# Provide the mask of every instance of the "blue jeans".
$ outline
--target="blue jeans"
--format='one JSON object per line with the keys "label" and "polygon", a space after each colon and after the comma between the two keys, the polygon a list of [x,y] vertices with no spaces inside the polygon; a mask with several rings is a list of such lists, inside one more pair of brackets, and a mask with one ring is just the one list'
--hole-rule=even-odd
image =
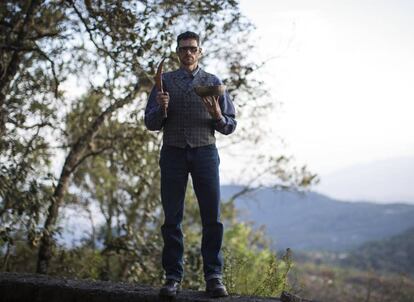
{"label": "blue jeans", "polygon": [[219,156],[217,147],[213,144],[205,146],[192,148],[188,146],[184,148],[163,145],[160,156],[161,180],[161,197],[165,218],[164,223],[161,228],[164,245],[162,255],[162,263],[167,278],[181,281],[183,274],[183,255],[184,249],[181,225],[183,217],[185,195],[189,172],[192,178],[194,190],[199,204],[202,226],[202,236],[201,251],[203,259],[204,280],[222,277],[223,260],[221,250],[223,235],[223,225],[220,220],[220,207]]}

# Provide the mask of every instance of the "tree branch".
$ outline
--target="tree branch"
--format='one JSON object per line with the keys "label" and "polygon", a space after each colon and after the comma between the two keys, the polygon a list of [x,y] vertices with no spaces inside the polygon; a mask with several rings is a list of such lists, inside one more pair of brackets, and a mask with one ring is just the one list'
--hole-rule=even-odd
{"label": "tree branch", "polygon": [[58,98],[58,88],[60,83],[57,76],[55,68],[55,64],[53,60],[49,58],[49,57],[45,52],[41,50],[39,46],[35,43],[36,47],[35,51],[36,51],[43,57],[51,64],[51,68],[55,84],[54,90],[55,98]]}
{"label": "tree branch", "polygon": [[107,146],[95,151],[94,151],[87,153],[79,159],[79,160],[73,167],[70,171],[70,173],[73,173],[81,163],[89,157],[94,156],[96,156],[104,152],[104,151],[112,149],[112,146]]}
{"label": "tree branch", "polygon": [[[7,111],[3,110],[3,105],[6,97],[4,92],[4,88],[9,84],[11,79],[13,78],[17,71],[20,60],[19,51],[14,51],[9,62],[5,67],[0,79],[0,136],[5,130],[5,123],[7,120]],[[26,25],[30,23],[36,7],[40,5],[40,0],[31,0],[33,1],[28,1],[29,3],[23,23],[18,33],[16,40],[14,44],[18,46],[22,45],[28,31],[27,30]],[[18,22],[17,21],[16,26]]]}
{"label": "tree branch", "polygon": [[75,4],[73,0],[70,1],[70,2],[77,16],[78,16],[85,28],[88,33],[90,39],[92,43],[93,43],[97,50],[103,52],[104,54],[109,56],[112,60],[116,62],[117,61],[116,59],[111,52],[106,49],[103,48],[98,45],[93,36],[93,34],[92,30],[87,23],[87,22],[82,15],[82,14],[78,9]]}

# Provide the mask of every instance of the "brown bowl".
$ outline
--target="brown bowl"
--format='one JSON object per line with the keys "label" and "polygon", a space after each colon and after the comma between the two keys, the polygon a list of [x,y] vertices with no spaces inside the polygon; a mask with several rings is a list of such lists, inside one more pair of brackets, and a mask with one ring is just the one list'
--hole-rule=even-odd
{"label": "brown bowl", "polygon": [[215,85],[213,86],[195,86],[194,89],[195,93],[199,96],[201,97],[214,96],[220,96],[224,94],[226,87],[225,85]]}

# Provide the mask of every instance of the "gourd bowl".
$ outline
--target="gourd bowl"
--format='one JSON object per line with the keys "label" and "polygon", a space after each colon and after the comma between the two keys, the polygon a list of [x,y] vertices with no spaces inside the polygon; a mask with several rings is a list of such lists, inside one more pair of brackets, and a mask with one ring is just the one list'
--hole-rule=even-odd
{"label": "gourd bowl", "polygon": [[211,86],[195,86],[194,89],[195,93],[199,96],[201,97],[216,96],[220,96],[224,94],[226,87],[225,85],[213,85]]}

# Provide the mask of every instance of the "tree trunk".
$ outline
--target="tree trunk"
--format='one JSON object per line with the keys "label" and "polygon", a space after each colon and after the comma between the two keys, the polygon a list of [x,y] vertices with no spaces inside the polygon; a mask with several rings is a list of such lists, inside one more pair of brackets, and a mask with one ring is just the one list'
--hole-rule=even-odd
{"label": "tree trunk", "polygon": [[70,177],[72,174],[83,160],[91,154],[85,154],[89,144],[94,138],[104,122],[113,112],[122,107],[130,101],[134,99],[139,89],[138,83],[135,84],[134,90],[125,97],[111,105],[95,119],[91,125],[72,147],[64,163],[58,184],[51,199],[51,203],[49,207],[46,220],[43,229],[42,237],[39,246],[36,272],[42,274],[47,274],[49,263],[52,256],[52,249],[54,242],[53,235],[59,213],[59,209],[61,205],[68,186]]}

